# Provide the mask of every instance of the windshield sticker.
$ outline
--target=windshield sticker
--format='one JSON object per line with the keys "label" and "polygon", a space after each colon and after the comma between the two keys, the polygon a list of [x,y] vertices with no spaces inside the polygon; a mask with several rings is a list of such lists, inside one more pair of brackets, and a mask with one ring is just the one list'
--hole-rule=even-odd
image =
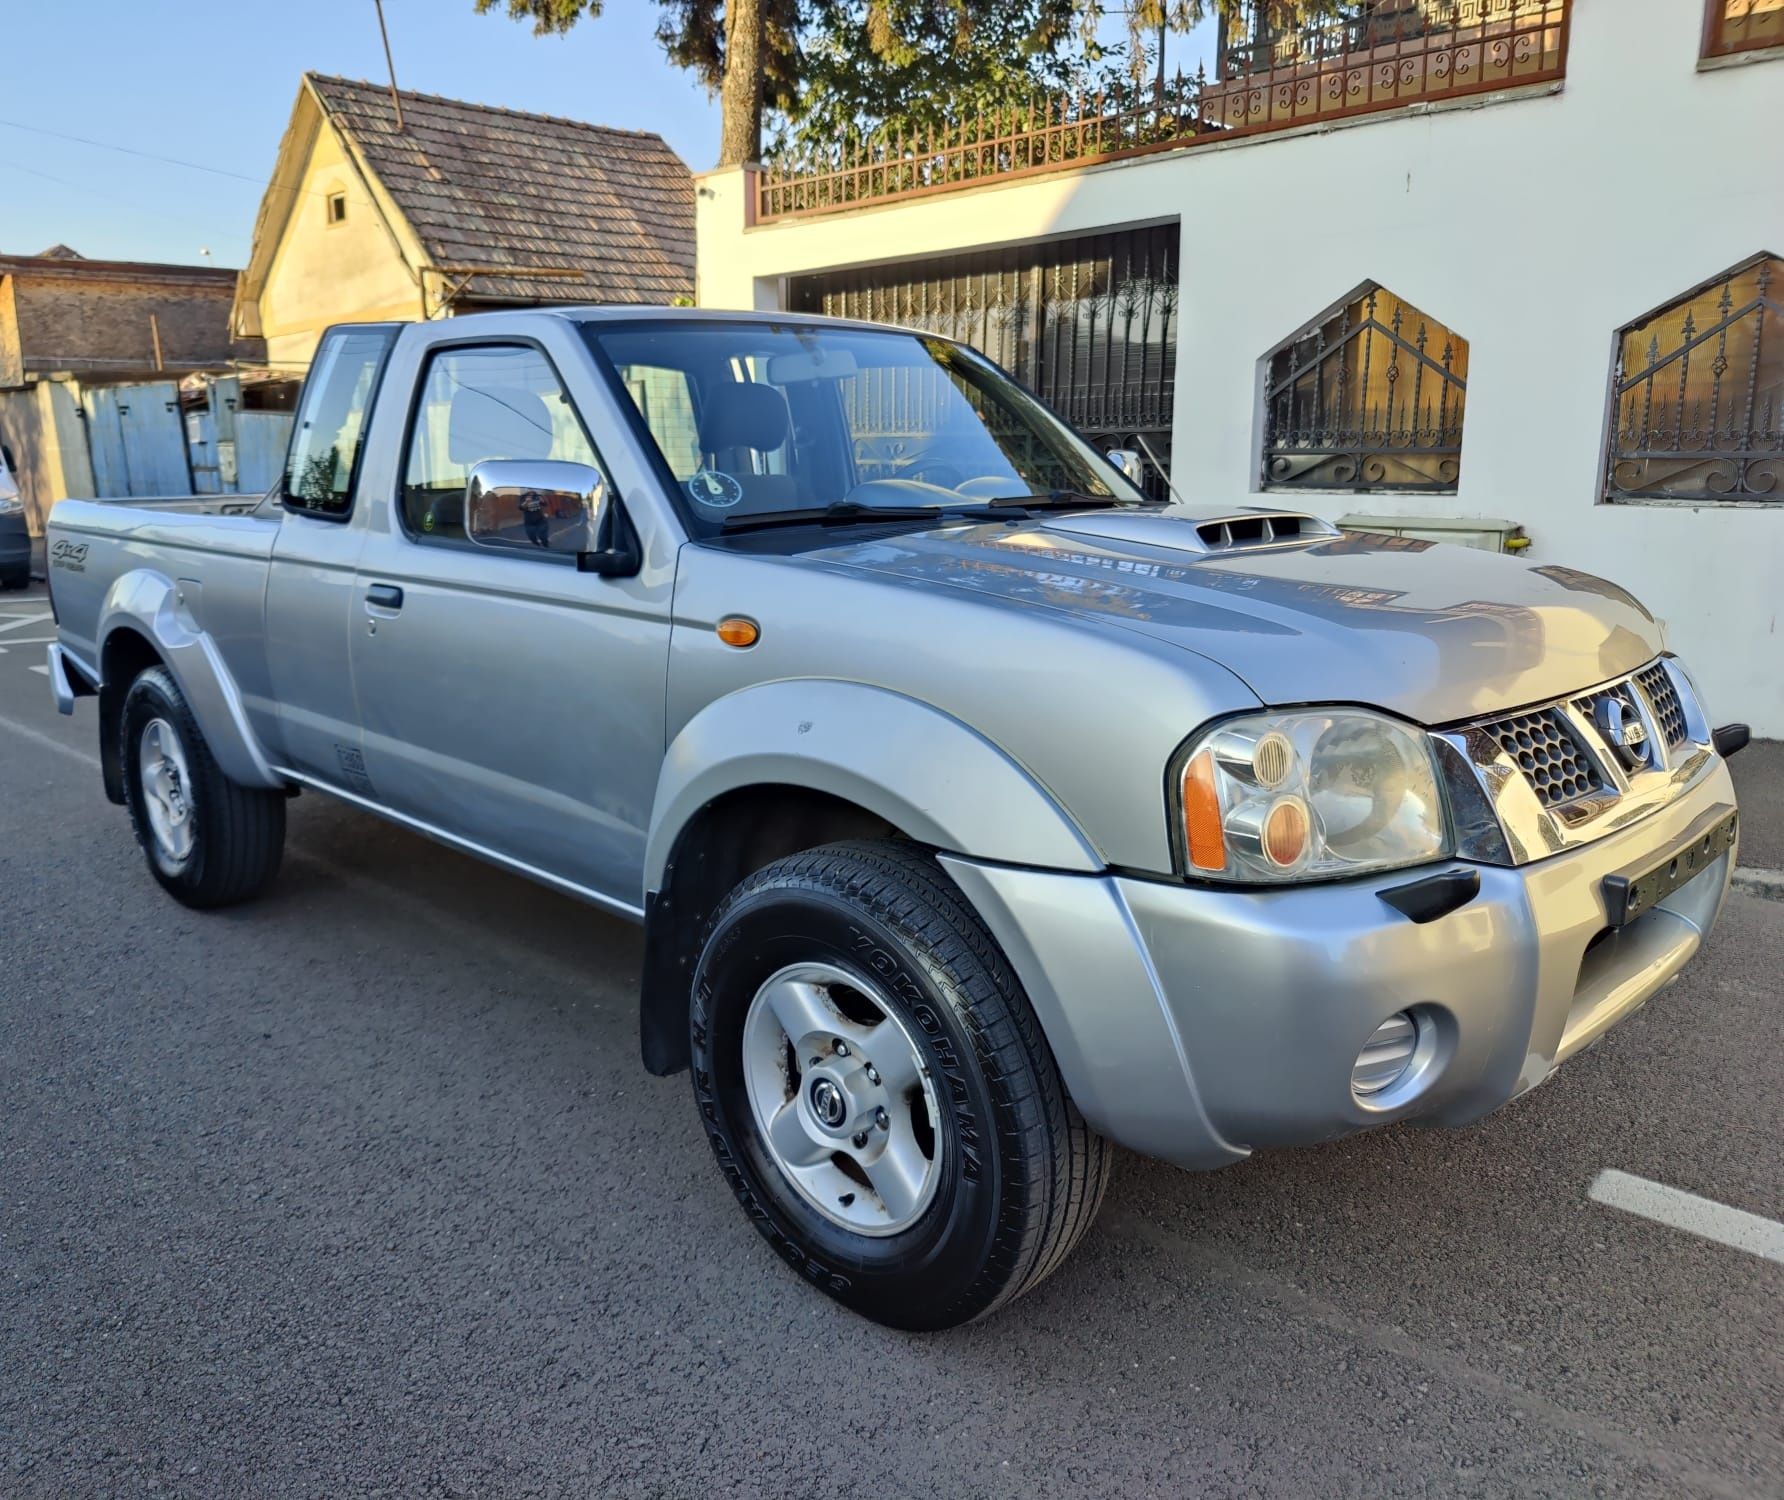
{"label": "windshield sticker", "polygon": [[742,486],[736,478],[724,472],[702,468],[686,481],[687,490],[696,503],[709,509],[727,510],[738,504],[742,498]]}

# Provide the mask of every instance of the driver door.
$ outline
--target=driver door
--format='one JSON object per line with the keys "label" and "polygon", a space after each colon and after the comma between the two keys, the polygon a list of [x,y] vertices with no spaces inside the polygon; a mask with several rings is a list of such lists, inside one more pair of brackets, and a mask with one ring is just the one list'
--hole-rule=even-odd
{"label": "driver door", "polygon": [[541,546],[481,547],[465,535],[465,486],[471,467],[486,459],[563,460],[606,469],[543,344],[443,340],[424,353],[392,524],[370,536],[359,562],[354,664],[363,721],[365,771],[388,810],[503,861],[635,909],[650,809],[662,752],[669,629],[668,591],[644,578],[607,578],[577,571],[573,555]]}

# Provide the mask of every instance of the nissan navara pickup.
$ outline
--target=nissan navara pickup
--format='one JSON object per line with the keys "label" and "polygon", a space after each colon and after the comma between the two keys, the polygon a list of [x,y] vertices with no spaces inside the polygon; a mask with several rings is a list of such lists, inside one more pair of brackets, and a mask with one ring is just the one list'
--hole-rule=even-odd
{"label": "nissan navara pickup", "polygon": [[313,788],[643,924],[642,1054],[654,1074],[687,1069],[716,1161],[752,1222],[798,1272],[851,1309],[900,1328],[943,1328],[994,1311],[1053,1271],[1093,1221],[1118,1143],[1194,1170],[1402,1120],[1461,1126],[1531,1089],[1671,981],[1705,942],[1729,882],[1738,824],[1726,760],[1745,730],[1716,730],[1652,615],[1621,588],[1566,566],[1342,530],[1307,514],[1149,499],[1127,453],[1102,454],[987,358],[933,334],[798,315],[592,308],[334,328],[322,338],[302,396],[282,486],[245,516],[64,500],[49,517],[50,683],[64,713],[94,697],[106,795],[126,808],[152,877],[187,906],[213,909],[263,892],[278,870],[289,798]]}

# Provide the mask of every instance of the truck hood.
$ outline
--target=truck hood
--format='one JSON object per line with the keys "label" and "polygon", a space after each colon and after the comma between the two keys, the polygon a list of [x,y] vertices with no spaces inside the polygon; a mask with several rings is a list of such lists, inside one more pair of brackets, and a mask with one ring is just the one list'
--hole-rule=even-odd
{"label": "truck hood", "polygon": [[1126,628],[1197,653],[1238,675],[1266,705],[1347,702],[1377,706],[1425,725],[1440,725],[1570,694],[1642,666],[1661,650],[1662,634],[1652,615],[1623,589],[1587,573],[1453,545],[1359,533],[1209,552],[1195,530],[1204,517],[1175,506],[1163,512],[1103,511],[1010,523],[963,523],[890,538],[844,542],[804,556],[810,562],[889,575],[922,586],[966,590],[1016,606],[1063,612]]}

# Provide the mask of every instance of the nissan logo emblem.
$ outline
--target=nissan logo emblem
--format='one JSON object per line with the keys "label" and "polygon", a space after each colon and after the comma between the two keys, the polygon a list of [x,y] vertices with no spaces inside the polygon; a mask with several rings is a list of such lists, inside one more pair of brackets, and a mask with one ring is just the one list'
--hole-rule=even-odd
{"label": "nissan logo emblem", "polygon": [[1629,704],[1620,697],[1608,695],[1599,699],[1594,708],[1594,719],[1603,738],[1615,751],[1627,769],[1635,769],[1648,763],[1648,736],[1645,724]]}
{"label": "nissan logo emblem", "polygon": [[843,1124],[847,1113],[846,1101],[840,1088],[829,1078],[819,1078],[812,1084],[809,1095],[812,1110],[819,1123],[828,1129],[834,1130]]}

